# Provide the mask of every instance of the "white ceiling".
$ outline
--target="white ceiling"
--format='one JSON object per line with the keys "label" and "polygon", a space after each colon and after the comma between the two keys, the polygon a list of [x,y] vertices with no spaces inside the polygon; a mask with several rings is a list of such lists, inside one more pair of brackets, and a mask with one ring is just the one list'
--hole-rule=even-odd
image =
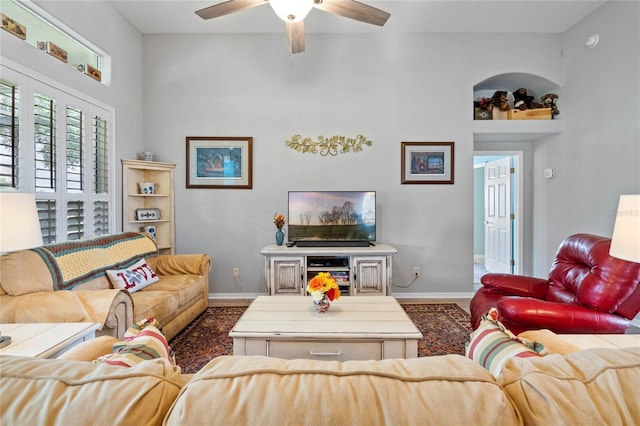
{"label": "white ceiling", "polygon": [[[503,32],[562,33],[602,5],[607,0],[505,0],[496,1],[482,0],[362,0],[362,2],[389,12],[391,16],[384,27],[369,25],[313,9],[305,19],[305,33],[444,32],[499,33]],[[113,0],[112,4],[143,34],[163,33],[272,33],[284,32],[283,22],[276,16],[268,4],[210,20],[204,20],[195,15],[194,11],[222,2],[218,0]]]}

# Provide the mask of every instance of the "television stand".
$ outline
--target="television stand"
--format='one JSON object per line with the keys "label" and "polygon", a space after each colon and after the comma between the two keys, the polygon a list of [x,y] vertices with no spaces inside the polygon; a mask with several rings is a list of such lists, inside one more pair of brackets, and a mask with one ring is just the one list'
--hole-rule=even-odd
{"label": "television stand", "polygon": [[307,282],[319,272],[328,272],[335,278],[344,296],[351,295],[390,295],[391,291],[392,263],[392,257],[397,251],[394,247],[384,244],[361,246],[297,246],[293,247],[270,245],[264,247],[260,252],[264,257],[265,264],[264,269],[267,295],[305,295]]}

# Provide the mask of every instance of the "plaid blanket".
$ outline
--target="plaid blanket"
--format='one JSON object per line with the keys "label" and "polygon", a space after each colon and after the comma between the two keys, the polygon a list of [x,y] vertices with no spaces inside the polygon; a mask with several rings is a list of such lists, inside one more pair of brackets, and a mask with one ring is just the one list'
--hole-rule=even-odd
{"label": "plaid blanket", "polygon": [[127,232],[113,235],[99,237],[94,239],[67,242],[48,245],[32,249],[42,257],[51,272],[55,290],[69,290],[76,286],[92,279],[110,269],[126,268],[143,257],[157,255],[158,250],[154,241],[141,233]]}

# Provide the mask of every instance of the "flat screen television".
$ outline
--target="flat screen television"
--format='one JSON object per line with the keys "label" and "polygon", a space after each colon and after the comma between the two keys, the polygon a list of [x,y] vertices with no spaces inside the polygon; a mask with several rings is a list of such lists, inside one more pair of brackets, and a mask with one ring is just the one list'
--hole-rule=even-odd
{"label": "flat screen television", "polygon": [[288,223],[287,234],[289,242],[299,246],[368,246],[376,240],[376,191],[288,191]]}

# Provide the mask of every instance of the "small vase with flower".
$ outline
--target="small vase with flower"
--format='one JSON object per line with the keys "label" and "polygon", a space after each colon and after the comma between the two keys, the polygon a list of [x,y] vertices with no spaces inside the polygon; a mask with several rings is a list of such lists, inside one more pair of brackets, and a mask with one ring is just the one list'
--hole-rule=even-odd
{"label": "small vase with flower", "polygon": [[320,272],[308,282],[307,291],[311,296],[313,301],[315,312],[319,314],[322,314],[327,312],[330,306],[330,302],[339,299],[341,293],[335,279],[327,272]]}
{"label": "small vase with flower", "polygon": [[277,229],[275,236],[277,246],[282,246],[284,241],[284,233],[283,228],[286,222],[286,220],[283,214],[279,213],[278,213],[274,215],[274,224],[276,225]]}

